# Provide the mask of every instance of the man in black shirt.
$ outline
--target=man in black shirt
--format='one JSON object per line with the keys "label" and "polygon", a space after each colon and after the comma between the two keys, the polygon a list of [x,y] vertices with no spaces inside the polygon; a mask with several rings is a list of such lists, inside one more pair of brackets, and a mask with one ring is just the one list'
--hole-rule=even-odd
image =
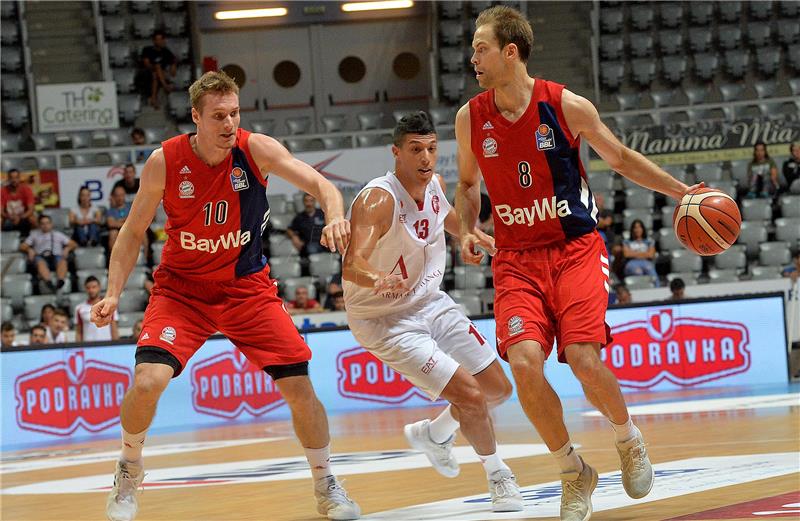
{"label": "man in black shirt", "polygon": [[134,165],[129,163],[125,165],[123,176],[124,177],[115,183],[112,189],[112,193],[118,187],[122,187],[125,191],[126,195],[125,200],[126,203],[132,203],[135,196],[139,188],[140,181],[136,176],[137,173]]}
{"label": "man in black shirt", "polygon": [[144,48],[141,55],[142,65],[141,84],[145,93],[149,95],[149,104],[157,109],[159,108],[158,93],[160,87],[168,93],[172,91],[171,78],[175,77],[177,69],[175,56],[166,46],[166,34],[158,29],[153,35],[153,45]]}
{"label": "man in black shirt", "polygon": [[301,256],[306,257],[310,254],[321,252],[323,248],[320,243],[321,232],[325,224],[325,219],[323,211],[317,207],[314,197],[309,194],[305,194],[303,198],[304,211],[297,214],[294,218],[286,233]]}

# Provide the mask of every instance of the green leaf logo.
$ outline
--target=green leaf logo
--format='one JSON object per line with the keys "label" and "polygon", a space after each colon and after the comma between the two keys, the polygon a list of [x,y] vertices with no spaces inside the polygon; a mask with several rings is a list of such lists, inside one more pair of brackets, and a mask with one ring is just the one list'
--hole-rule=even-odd
{"label": "green leaf logo", "polygon": [[100,101],[104,95],[102,89],[98,87],[93,89],[92,90],[88,97],[89,100],[96,103]]}

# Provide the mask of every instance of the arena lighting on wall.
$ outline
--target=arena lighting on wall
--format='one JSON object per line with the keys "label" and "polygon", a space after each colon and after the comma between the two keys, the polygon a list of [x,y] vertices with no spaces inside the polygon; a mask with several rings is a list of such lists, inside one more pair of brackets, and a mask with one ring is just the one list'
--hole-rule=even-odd
{"label": "arena lighting on wall", "polygon": [[247,9],[239,10],[217,11],[213,17],[218,20],[228,20],[252,18],[277,17],[288,15],[288,10],[284,7],[278,7],[274,8]]}
{"label": "arena lighting on wall", "polygon": [[413,7],[414,2],[410,0],[389,0],[385,1],[374,1],[354,2],[344,3],[341,7],[342,11],[347,12],[368,11],[375,10],[396,9],[400,9]]}

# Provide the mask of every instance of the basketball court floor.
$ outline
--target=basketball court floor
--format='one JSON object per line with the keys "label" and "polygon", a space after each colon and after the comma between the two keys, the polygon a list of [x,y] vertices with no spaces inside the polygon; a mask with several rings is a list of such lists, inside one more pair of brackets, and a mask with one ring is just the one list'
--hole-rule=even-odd
{"label": "basketball court floor", "polygon": [[[644,433],[656,471],[655,489],[643,500],[630,500],[622,489],[612,431],[583,399],[564,400],[569,430],[585,459],[599,470],[600,480],[594,495],[594,520],[623,521],[800,519],[800,385],[766,389],[729,388],[626,395],[635,421]],[[455,480],[442,477],[429,467],[424,456],[408,449],[402,434],[402,425],[434,414],[438,407],[339,415],[332,417],[334,467],[364,511],[364,519],[464,521],[527,519],[558,519],[560,487],[557,467],[516,402],[505,404],[494,413],[501,453],[516,474],[526,500],[524,513],[492,514],[484,472],[472,449],[459,437],[456,449],[462,472]],[[308,467],[288,421],[256,421],[231,427],[149,436],[145,450],[146,477],[137,521],[204,520],[317,520]],[[4,520],[104,520],[104,505],[118,451],[117,438],[100,441],[47,447],[2,454],[0,516]]]}

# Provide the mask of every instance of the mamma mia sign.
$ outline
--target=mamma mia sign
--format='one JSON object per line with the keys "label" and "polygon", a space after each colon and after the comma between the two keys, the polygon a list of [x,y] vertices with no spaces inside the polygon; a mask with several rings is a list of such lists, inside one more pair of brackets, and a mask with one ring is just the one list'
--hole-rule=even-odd
{"label": "mamma mia sign", "polygon": [[119,128],[116,88],[115,82],[94,82],[92,83],[80,83],[36,85],[37,101],[38,132],[52,132],[68,130],[87,130]]}

